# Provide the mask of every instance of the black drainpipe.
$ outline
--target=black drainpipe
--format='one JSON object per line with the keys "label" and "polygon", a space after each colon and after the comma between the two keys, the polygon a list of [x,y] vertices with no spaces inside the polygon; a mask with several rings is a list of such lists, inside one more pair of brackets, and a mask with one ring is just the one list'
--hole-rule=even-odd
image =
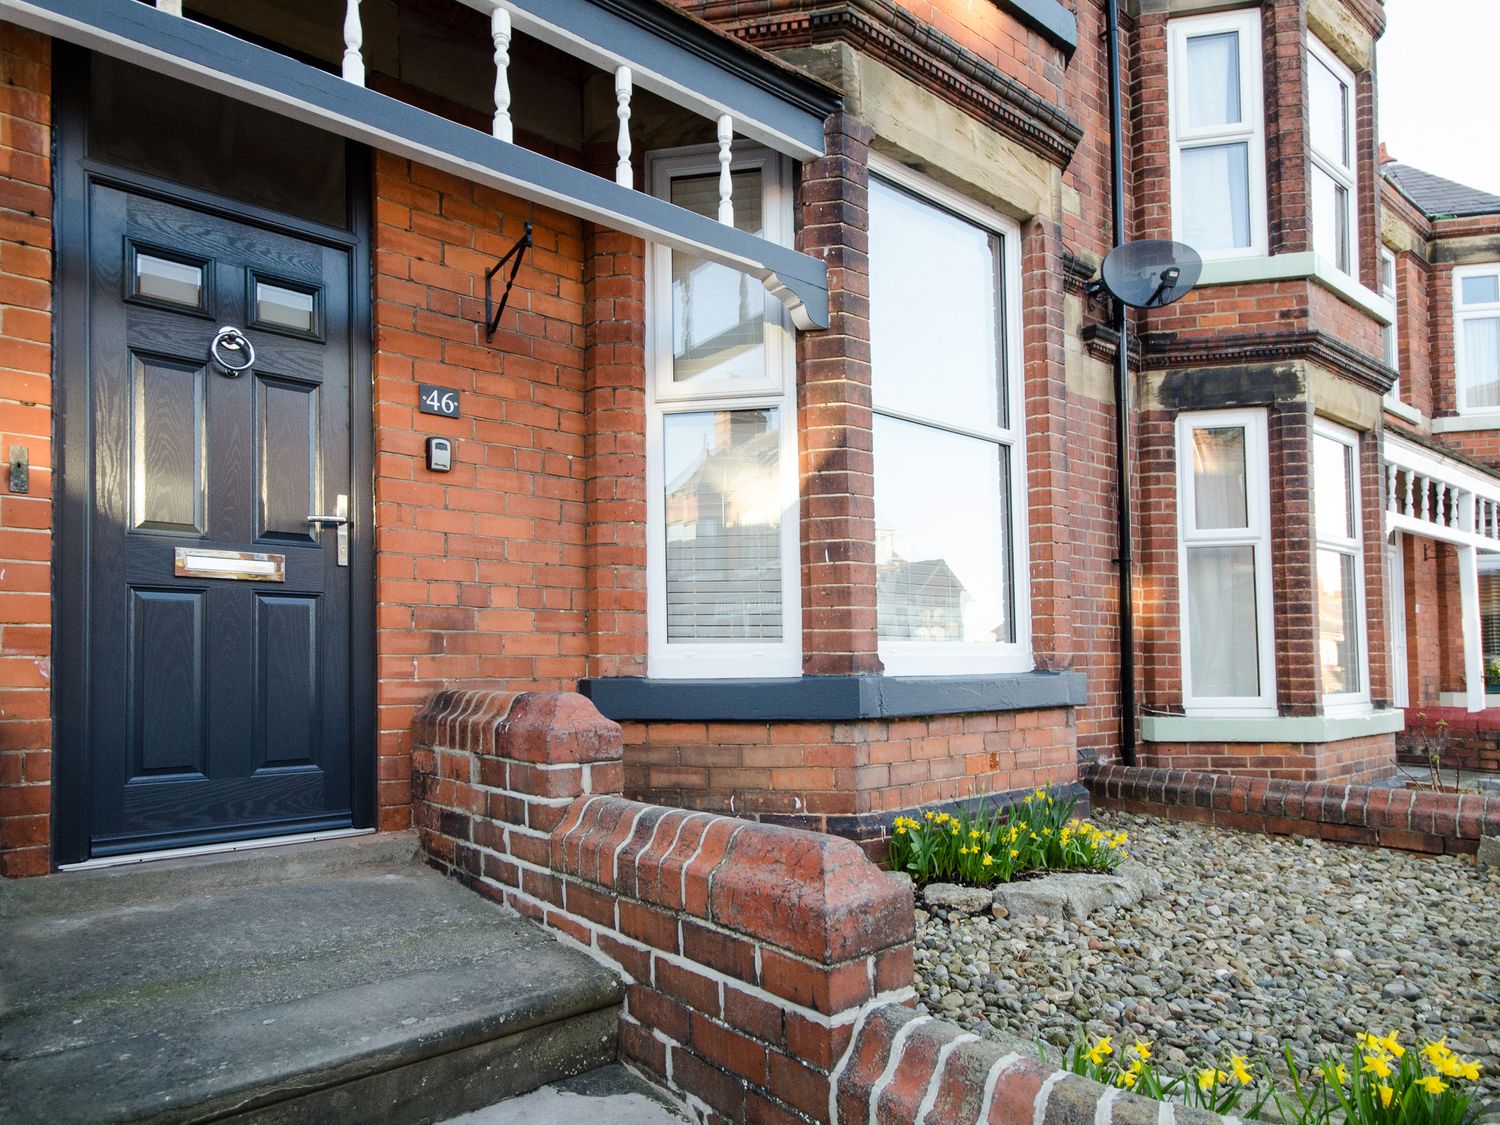
{"label": "black drainpipe", "polygon": [[[1127,767],[1136,765],[1134,625],[1133,614],[1133,564],[1130,437],[1131,389],[1129,373],[1127,308],[1117,297],[1112,304],[1117,347],[1115,377],[1117,460],[1117,525],[1119,580],[1121,759]],[[1124,189],[1123,142],[1118,0],[1107,0],[1107,46],[1110,99],[1112,214],[1112,245],[1117,248],[1126,240]]]}

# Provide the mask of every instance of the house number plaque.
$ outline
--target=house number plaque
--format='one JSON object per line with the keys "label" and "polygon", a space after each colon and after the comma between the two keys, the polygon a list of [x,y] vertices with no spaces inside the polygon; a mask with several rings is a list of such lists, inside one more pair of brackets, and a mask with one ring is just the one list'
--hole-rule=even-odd
{"label": "house number plaque", "polygon": [[428,384],[419,384],[419,412],[452,418],[460,417],[460,391]]}

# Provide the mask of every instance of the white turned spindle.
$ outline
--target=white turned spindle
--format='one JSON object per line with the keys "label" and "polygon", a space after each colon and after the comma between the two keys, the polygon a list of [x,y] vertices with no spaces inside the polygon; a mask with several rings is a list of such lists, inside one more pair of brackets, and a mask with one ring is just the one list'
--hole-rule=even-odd
{"label": "white turned spindle", "polygon": [[1397,471],[1394,466],[1386,465],[1387,511],[1393,513],[1397,511],[1396,488],[1396,479]]}
{"label": "white turned spindle", "polygon": [[719,117],[717,125],[717,134],[719,150],[718,161],[720,166],[718,219],[722,224],[734,226],[734,212],[732,199],[731,154],[731,146],[733,135],[732,118],[727,114]]}
{"label": "white turned spindle", "polygon": [[510,114],[511,94],[508,75],[508,69],[510,60],[509,49],[512,34],[511,21],[508,11],[498,5],[492,12],[491,23],[491,35],[494,47],[494,63],[496,72],[493,97],[495,109],[492,125],[492,136],[506,142],[513,142],[513,128]]}
{"label": "white turned spindle", "polygon": [[182,17],[182,0],[156,0],[155,6],[159,10],[167,14]]}
{"label": "white turned spindle", "polygon": [[345,47],[342,65],[342,76],[346,81],[363,86],[365,82],[365,68],[362,56],[363,33],[360,10],[361,0],[346,0],[346,10],[343,28],[343,34]]}
{"label": "white turned spindle", "polygon": [[617,116],[619,120],[617,147],[618,158],[615,175],[615,180],[618,185],[628,188],[633,188],[633,176],[630,159],[632,149],[629,128],[631,112],[632,76],[629,67],[621,66],[615,71],[615,93],[617,104]]}
{"label": "white turned spindle", "polygon": [[1414,475],[1409,469],[1405,471],[1405,511],[1407,515],[1415,515],[1414,496]]}
{"label": "white turned spindle", "polygon": [[1419,508],[1419,518],[1430,523],[1430,516],[1431,508],[1430,504],[1431,484],[1430,480],[1424,476],[1419,476],[1420,503]]}

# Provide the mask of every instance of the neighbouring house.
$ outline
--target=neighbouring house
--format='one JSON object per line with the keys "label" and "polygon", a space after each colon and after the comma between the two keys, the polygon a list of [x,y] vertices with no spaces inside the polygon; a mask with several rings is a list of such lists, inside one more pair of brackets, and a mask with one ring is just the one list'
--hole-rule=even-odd
{"label": "neighbouring house", "polygon": [[1087,284],[1111,245],[1110,112],[1102,0],[0,0],[0,448],[10,466],[0,485],[0,873],[18,876],[154,850],[411,825],[413,719],[440,689],[578,689],[624,728],[626,796],[833,831],[877,847],[892,817],[927,803],[1076,783],[1082,759],[1119,759],[1125,718],[1139,763],[1306,779],[1370,779],[1393,771],[1405,707],[1483,709],[1483,638],[1500,628],[1488,562],[1500,548],[1500,429],[1500,214],[1485,197],[1377,158],[1374,50],[1385,20],[1379,0],[1129,0],[1122,4],[1126,234],[1189,242],[1206,260],[1199,287],[1173,306],[1131,316],[1136,715],[1122,717],[1112,310]]}

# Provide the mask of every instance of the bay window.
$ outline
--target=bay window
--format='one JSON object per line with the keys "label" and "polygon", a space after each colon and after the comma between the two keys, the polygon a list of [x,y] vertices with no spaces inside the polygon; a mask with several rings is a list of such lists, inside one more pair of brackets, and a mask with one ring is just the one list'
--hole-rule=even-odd
{"label": "bay window", "polygon": [[1194,247],[1206,259],[1246,256],[1266,253],[1266,200],[1261,31],[1259,10],[1247,10],[1177,19],[1169,22],[1169,125],[1174,237]]}
{"label": "bay window", "polygon": [[1352,275],[1357,272],[1357,229],[1355,103],[1354,75],[1318,40],[1310,36],[1307,45],[1309,145],[1311,158],[1311,206],[1313,250],[1340,271]]}
{"label": "bay window", "polygon": [[1031,670],[1026,572],[1023,416],[1019,338],[1019,231],[1008,221],[885,160],[875,160],[869,190],[869,245],[878,633],[881,658],[892,675]]}
{"label": "bay window", "polygon": [[[801,674],[795,399],[791,330],[782,307],[754,277],[692,255],[653,245],[647,264],[647,348],[648,672],[655,677],[783,677]],[[730,165],[735,226],[789,246],[792,228],[790,170],[785,158],[765,150],[746,149]],[[719,215],[720,175],[716,146],[653,153],[648,172],[654,193],[707,217]]]}
{"label": "bay window", "polygon": [[1362,533],[1359,494],[1359,437],[1353,432],[1320,419],[1314,424],[1312,469],[1314,521],[1316,537],[1315,579],[1317,591],[1318,646],[1317,663],[1325,711],[1350,706],[1361,707],[1369,702],[1366,663]]}
{"label": "bay window", "polygon": [[1192,412],[1178,416],[1177,433],[1180,604],[1184,706],[1190,714],[1276,714],[1272,631],[1267,424],[1264,410]]}
{"label": "bay window", "polygon": [[1456,268],[1453,272],[1454,306],[1454,342],[1457,372],[1458,408],[1462,413],[1500,413],[1500,263]]}

